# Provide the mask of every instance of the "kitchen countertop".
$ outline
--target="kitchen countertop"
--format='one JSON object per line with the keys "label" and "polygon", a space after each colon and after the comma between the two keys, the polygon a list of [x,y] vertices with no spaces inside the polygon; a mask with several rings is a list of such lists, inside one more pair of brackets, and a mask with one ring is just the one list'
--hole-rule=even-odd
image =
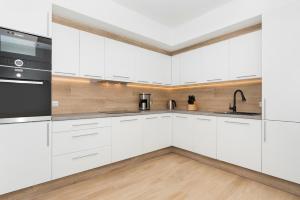
{"label": "kitchen countertop", "polygon": [[140,111],[133,112],[127,111],[121,112],[93,113],[70,114],[68,114],[53,115],[51,120],[56,121],[73,120],[84,119],[101,118],[112,117],[133,116],[141,115],[162,114],[166,114],[171,113],[199,115],[209,116],[224,117],[237,118],[250,119],[261,120],[263,116],[259,115],[242,115],[230,114],[220,113],[210,112],[194,111],[174,110],[173,111],[167,110],[156,110],[158,111],[152,110],[154,111],[144,111],[138,112]]}

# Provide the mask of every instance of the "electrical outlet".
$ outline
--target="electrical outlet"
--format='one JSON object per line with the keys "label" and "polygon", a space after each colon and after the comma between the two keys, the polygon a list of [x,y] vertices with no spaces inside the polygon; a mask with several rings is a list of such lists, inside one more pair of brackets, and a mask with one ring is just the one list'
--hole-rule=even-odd
{"label": "electrical outlet", "polygon": [[259,102],[259,107],[262,107],[262,102]]}
{"label": "electrical outlet", "polygon": [[52,107],[54,108],[59,107],[59,101],[52,101]]}

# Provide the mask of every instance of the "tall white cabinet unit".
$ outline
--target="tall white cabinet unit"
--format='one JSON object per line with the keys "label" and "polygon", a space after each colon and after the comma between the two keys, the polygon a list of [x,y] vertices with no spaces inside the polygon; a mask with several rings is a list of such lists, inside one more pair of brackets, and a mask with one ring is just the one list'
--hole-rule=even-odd
{"label": "tall white cabinet unit", "polygon": [[32,34],[47,37],[51,37],[51,28],[52,14],[51,10],[52,6],[50,0],[28,0],[24,1],[16,0],[2,0],[1,3],[0,21],[1,27],[7,28]]}
{"label": "tall white cabinet unit", "polygon": [[262,168],[264,173],[298,183],[300,183],[299,163],[300,153],[299,145],[300,139],[300,127],[298,123],[300,122],[300,95],[297,91],[300,86],[300,81],[299,77],[300,71],[300,60],[299,56],[300,48],[299,44],[300,26],[300,1],[294,1],[287,4],[279,9],[268,12],[263,16],[263,87],[264,109],[263,107],[265,121],[264,125],[263,158]]}
{"label": "tall white cabinet unit", "polygon": [[51,140],[50,135],[50,122],[37,122],[35,123],[26,123],[16,124],[0,125],[0,156],[1,160],[0,169],[0,195],[6,193],[41,183],[51,180],[50,149],[50,144]]}

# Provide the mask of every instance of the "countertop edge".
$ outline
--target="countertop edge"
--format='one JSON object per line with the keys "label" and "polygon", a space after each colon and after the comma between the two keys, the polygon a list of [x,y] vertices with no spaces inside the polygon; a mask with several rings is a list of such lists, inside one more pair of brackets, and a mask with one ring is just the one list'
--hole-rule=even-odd
{"label": "countertop edge", "polygon": [[247,119],[262,120],[262,116],[260,115],[250,116],[252,115],[238,115],[226,114],[210,112],[193,111],[175,110],[173,111],[166,110],[162,111],[151,111],[133,112],[113,114],[105,113],[94,113],[74,114],[52,115],[52,121],[58,121],[77,120],[86,119],[103,118],[118,117],[135,116],[144,115],[163,114],[182,114],[195,115],[210,116],[221,117],[236,118]]}

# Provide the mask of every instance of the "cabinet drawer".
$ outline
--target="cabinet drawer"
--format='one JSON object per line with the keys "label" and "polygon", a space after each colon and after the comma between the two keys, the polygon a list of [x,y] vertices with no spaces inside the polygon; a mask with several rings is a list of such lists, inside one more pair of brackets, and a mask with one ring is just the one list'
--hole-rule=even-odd
{"label": "cabinet drawer", "polygon": [[95,119],[89,119],[77,120],[59,121],[54,121],[53,124],[53,132],[71,131],[78,130],[90,129],[100,127],[104,127],[111,126],[111,123],[110,118],[97,118]]}
{"label": "cabinet drawer", "polygon": [[66,132],[54,133],[53,136],[53,155],[58,155],[75,152],[93,148],[101,147],[106,146],[111,146],[111,127],[103,127],[99,128],[83,130]]}
{"label": "cabinet drawer", "polygon": [[84,171],[102,166],[110,163],[111,161],[111,148],[109,147],[104,147],[100,148],[84,151],[74,153],[60,156],[57,156],[53,157],[52,169],[53,179],[61,178],[62,177],[77,173]]}

